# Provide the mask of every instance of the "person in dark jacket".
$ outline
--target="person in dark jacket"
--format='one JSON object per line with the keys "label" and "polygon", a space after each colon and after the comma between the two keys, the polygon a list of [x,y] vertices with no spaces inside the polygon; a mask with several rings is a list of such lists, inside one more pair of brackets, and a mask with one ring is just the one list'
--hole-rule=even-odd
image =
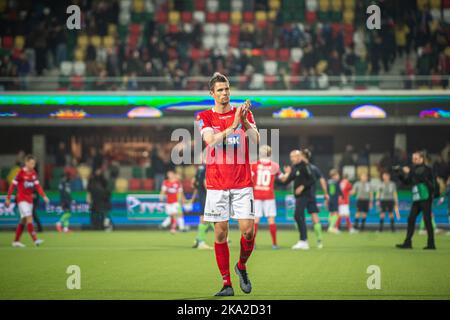
{"label": "person in dark jacket", "polygon": [[423,248],[427,250],[436,250],[434,238],[434,233],[431,216],[432,212],[432,204],[435,193],[435,181],[432,168],[425,164],[425,152],[419,151],[412,154],[412,166],[410,167],[406,166],[402,168],[400,178],[405,184],[412,185],[412,200],[413,200],[408,221],[407,234],[403,244],[397,244],[396,247],[402,249],[412,249],[412,238],[414,233],[416,221],[419,214],[422,212],[428,236],[427,246]]}
{"label": "person in dark jacket", "polygon": [[305,216],[305,208],[310,212],[315,210],[314,206],[315,202],[312,198],[311,189],[315,182],[314,176],[310,165],[308,165],[302,152],[298,150],[295,150],[290,153],[290,158],[292,165],[291,167],[288,166],[284,167],[285,174],[278,180],[282,183],[286,185],[293,181],[294,182],[295,210],[295,215],[294,217],[297,224],[300,235],[300,240],[291,248],[294,249],[308,250],[309,246],[307,240],[307,234]]}
{"label": "person in dark jacket", "polygon": [[56,224],[56,228],[58,232],[62,232],[69,233],[69,225],[71,214],[71,206],[72,202],[71,189],[71,175],[69,172],[65,172],[62,177],[60,182],[58,188],[60,195],[60,203],[63,213],[60,219]]}
{"label": "person in dark jacket", "polygon": [[104,230],[104,222],[111,207],[110,201],[111,193],[110,185],[104,176],[102,169],[98,168],[94,172],[93,176],[89,180],[87,189],[89,193],[90,198],[91,212],[91,224],[94,230]]}

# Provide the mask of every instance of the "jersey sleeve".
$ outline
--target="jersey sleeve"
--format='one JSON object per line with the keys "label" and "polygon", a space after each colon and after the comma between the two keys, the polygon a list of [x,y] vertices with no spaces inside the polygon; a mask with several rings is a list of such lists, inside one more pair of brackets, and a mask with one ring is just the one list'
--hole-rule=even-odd
{"label": "jersey sleeve", "polygon": [[7,199],[11,199],[12,194],[17,186],[22,177],[21,174],[22,171],[19,171],[15,177],[12,181],[9,187],[7,195]]}
{"label": "jersey sleeve", "polygon": [[213,132],[214,130],[212,127],[211,121],[205,112],[202,112],[198,114],[196,120],[197,127],[198,127],[202,136],[206,131],[210,131]]}

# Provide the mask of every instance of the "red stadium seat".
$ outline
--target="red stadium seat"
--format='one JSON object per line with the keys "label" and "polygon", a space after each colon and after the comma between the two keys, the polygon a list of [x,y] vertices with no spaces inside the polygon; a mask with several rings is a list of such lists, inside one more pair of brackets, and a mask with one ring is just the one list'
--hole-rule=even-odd
{"label": "red stadium seat", "polygon": [[257,21],[257,27],[261,29],[265,29],[266,28],[268,24],[267,20],[260,20],[262,21]]}
{"label": "red stadium seat", "polygon": [[303,69],[301,61],[299,62],[293,63],[292,66],[292,70],[293,74],[298,75],[298,76],[302,74]]}
{"label": "red stadium seat", "polygon": [[231,35],[229,42],[229,45],[234,48],[238,48],[239,46],[239,36],[238,34],[236,35]]}
{"label": "red stadium seat", "polygon": [[72,90],[83,90],[84,88],[84,77],[77,75],[75,75],[70,78],[70,86]]}
{"label": "red stadium seat", "polygon": [[6,180],[2,179],[0,179],[0,192],[7,192],[8,190],[8,184]]}
{"label": "red stadium seat", "polygon": [[217,14],[213,12],[208,12],[206,15],[206,22],[211,23],[217,23]]}
{"label": "red stadium seat", "polygon": [[277,60],[277,54],[276,49],[266,49],[265,52],[265,58],[269,60]]}
{"label": "red stadium seat", "polygon": [[198,60],[203,58],[203,53],[201,49],[196,48],[192,48],[190,54],[191,58],[194,60]]}
{"label": "red stadium seat", "polygon": [[266,88],[267,89],[273,89],[276,83],[277,77],[273,75],[265,75],[264,80]]}
{"label": "red stadium seat", "polygon": [[342,27],[340,23],[333,23],[331,24],[332,36],[334,38],[336,38],[338,34],[342,29]]}
{"label": "red stadium seat", "polygon": [[158,11],[156,15],[156,22],[160,24],[164,24],[168,22],[168,15],[167,11]]}
{"label": "red stadium seat", "polygon": [[6,49],[12,49],[13,47],[13,37],[9,36],[4,36],[2,40],[2,47]]}
{"label": "red stadium seat", "polygon": [[129,34],[132,35],[136,36],[140,35],[141,31],[142,28],[140,24],[139,24],[133,23],[135,24],[130,24],[128,30],[129,28]]}
{"label": "red stadium seat", "polygon": [[191,23],[193,19],[193,17],[192,12],[191,12],[186,11],[181,13],[181,21],[185,23]]}
{"label": "red stadium seat", "polygon": [[230,19],[230,13],[228,12],[219,12],[218,18],[219,22],[225,23],[229,23]]}
{"label": "red stadium seat", "polygon": [[133,179],[129,179],[129,184],[128,189],[131,191],[135,191],[142,190],[141,181],[142,183],[141,179],[131,178]]}
{"label": "red stadium seat", "polygon": [[143,179],[142,184],[143,186],[143,190],[148,191],[153,191],[155,186],[154,181],[154,179]]}
{"label": "red stadium seat", "polygon": [[175,48],[169,48],[168,51],[169,60],[176,60],[178,58],[178,54]]}
{"label": "red stadium seat", "polygon": [[278,50],[278,61],[286,62],[289,61],[290,57],[290,50],[286,48],[283,48]]}
{"label": "red stadium seat", "polygon": [[231,35],[235,34],[239,34],[241,30],[241,26],[238,24],[232,24],[230,29],[230,33]]}
{"label": "red stadium seat", "polygon": [[245,13],[244,11],[243,18],[244,22],[246,22],[250,23],[254,22],[255,18],[255,17],[254,13],[250,11],[246,11]]}
{"label": "red stadium seat", "polygon": [[317,16],[316,12],[312,11],[307,11],[306,14],[306,20],[308,24],[312,24],[316,22],[317,20]]}
{"label": "red stadium seat", "polygon": [[179,32],[179,28],[178,25],[174,24],[170,24],[172,25],[169,25],[168,33],[171,34],[177,33]]}
{"label": "red stadium seat", "polygon": [[195,10],[200,11],[205,11],[206,5],[206,0],[195,0]]}

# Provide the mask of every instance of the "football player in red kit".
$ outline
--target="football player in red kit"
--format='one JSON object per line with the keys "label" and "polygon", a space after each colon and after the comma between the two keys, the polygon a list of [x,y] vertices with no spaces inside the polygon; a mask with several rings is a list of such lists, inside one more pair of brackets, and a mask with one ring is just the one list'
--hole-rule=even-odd
{"label": "football player in red kit", "polygon": [[239,277],[241,289],[245,293],[251,293],[252,287],[247,273],[246,264],[253,250],[254,244],[254,202],[249,155],[249,147],[248,142],[259,144],[259,136],[253,116],[250,110],[251,102],[247,100],[243,106],[235,107],[230,104],[230,84],[227,78],[219,73],[215,73],[209,83],[210,93],[214,99],[214,107],[198,114],[196,121],[203,139],[207,146],[206,153],[206,186],[207,190],[204,217],[204,221],[215,223],[215,250],[216,260],[223,282],[223,288],[215,295],[220,296],[234,296],[229,267],[229,249],[227,240],[230,218],[237,219],[241,233],[240,246],[240,257],[234,269]]}
{"label": "football player in red kit", "polygon": [[33,208],[33,193],[35,189],[47,204],[49,200],[45,194],[38,180],[37,172],[35,171],[36,159],[31,155],[25,156],[25,165],[18,173],[10,185],[5,203],[6,207],[9,207],[14,189],[17,188],[16,201],[19,211],[20,217],[20,221],[17,227],[14,241],[12,244],[13,247],[26,247],[20,240],[21,235],[26,225],[29,233],[33,240],[35,245],[38,246],[43,243],[43,240],[38,239],[35,231],[34,231],[32,214]]}
{"label": "football player in red kit", "polygon": [[260,147],[259,154],[260,158],[256,163],[253,163],[251,167],[254,186],[255,210],[255,238],[256,236],[259,222],[261,217],[265,216],[268,220],[270,233],[272,238],[272,249],[278,249],[276,237],[276,228],[275,219],[277,211],[274,190],[275,179],[282,175],[279,164],[271,160],[271,146],[265,145]]}

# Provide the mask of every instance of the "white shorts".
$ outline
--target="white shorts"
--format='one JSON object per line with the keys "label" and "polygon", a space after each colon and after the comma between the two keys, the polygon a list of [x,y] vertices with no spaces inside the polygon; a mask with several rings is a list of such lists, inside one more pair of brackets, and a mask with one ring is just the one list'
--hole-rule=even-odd
{"label": "white shorts", "polygon": [[350,216],[350,209],[348,204],[342,204],[344,205],[339,205],[339,215],[342,216]]}
{"label": "white shorts", "polygon": [[255,215],[257,218],[266,217],[275,217],[276,215],[276,203],[275,199],[269,199],[267,200],[255,200]]}
{"label": "white shorts", "polygon": [[181,213],[181,207],[179,203],[177,202],[175,203],[167,203],[166,206],[166,214],[170,216],[176,215],[180,213]]}
{"label": "white shorts", "polygon": [[255,219],[253,188],[248,186],[247,188],[222,190],[207,190],[204,216],[204,220],[210,222],[218,222],[227,221],[231,218],[236,219]]}
{"label": "white shorts", "polygon": [[23,201],[22,201],[18,203],[18,205],[20,216],[21,218],[25,218],[31,216],[32,216],[33,205],[27,202]]}

